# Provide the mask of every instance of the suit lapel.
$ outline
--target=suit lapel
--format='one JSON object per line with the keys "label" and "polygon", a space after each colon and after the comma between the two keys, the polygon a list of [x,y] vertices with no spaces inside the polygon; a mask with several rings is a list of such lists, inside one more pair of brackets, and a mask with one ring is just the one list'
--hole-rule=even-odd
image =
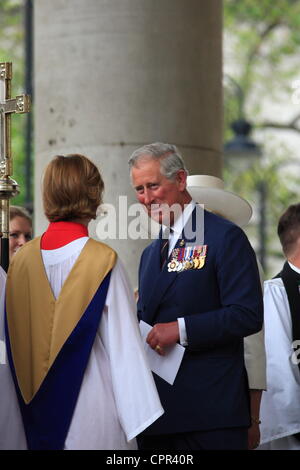
{"label": "suit lapel", "polygon": [[[176,279],[179,273],[177,272],[168,272],[168,264],[172,256],[169,257],[162,271],[161,272],[160,268],[161,231],[159,237],[153,244],[152,248],[144,267],[144,275],[141,283],[146,286],[147,292],[143,292],[145,311],[145,315],[144,319],[149,323],[153,323],[158,313],[158,308],[162,298],[167,290],[170,288]],[[203,215],[203,209],[198,206],[193,211],[189,219],[188,224],[190,224],[190,230],[181,233],[181,235],[178,239],[174,248],[181,248],[186,247],[187,243],[193,243],[196,239],[196,235],[193,240],[190,237],[191,233],[196,234],[197,227],[197,222],[201,221],[203,224],[203,218],[196,218],[197,211],[202,211]],[[185,237],[186,234],[188,238]]]}
{"label": "suit lapel", "polygon": [[141,276],[140,281],[141,286],[143,286],[142,295],[143,301],[143,305],[148,305],[152,298],[155,294],[156,285],[161,273],[160,270],[160,244],[161,240],[160,238],[154,241],[150,247],[149,253],[143,263],[143,269],[139,276]]}
{"label": "suit lapel", "polygon": [[[160,260],[161,238],[161,232],[159,238],[154,243],[145,266],[145,274],[142,281],[143,285],[147,286],[147,292],[144,293],[144,303],[146,310],[145,321],[152,323],[157,313],[157,308],[165,292],[175,280],[178,274],[175,272],[168,272],[168,266],[171,256],[169,257],[162,270],[160,270]],[[177,242],[176,247],[179,242],[180,238]]]}

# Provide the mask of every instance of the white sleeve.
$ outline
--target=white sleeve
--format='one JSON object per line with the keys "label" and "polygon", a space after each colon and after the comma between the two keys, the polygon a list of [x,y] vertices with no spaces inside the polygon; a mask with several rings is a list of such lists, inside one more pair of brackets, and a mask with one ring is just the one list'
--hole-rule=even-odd
{"label": "white sleeve", "polygon": [[[247,371],[249,386],[250,389],[266,390],[267,385],[266,370],[266,353],[265,348],[264,329],[264,325],[262,330],[257,333],[244,338],[244,348],[245,366]],[[262,266],[257,258],[257,263],[261,285],[263,292],[264,286],[264,274]]]}
{"label": "white sleeve", "polygon": [[292,342],[292,329],[290,311],[287,296],[281,279],[276,279],[265,282],[264,298],[265,324],[265,341],[267,360],[267,391],[263,392],[260,411],[261,425],[261,441],[262,443],[289,435],[300,431],[300,378],[298,365],[293,363],[292,358],[293,353]]}
{"label": "white sleeve", "polygon": [[0,450],[24,450],[27,448],[24,430],[18,402],[12,377],[6,354],[4,319],[5,291],[6,275],[2,268],[0,268]]}
{"label": "white sleeve", "polygon": [[180,344],[185,347],[188,345],[186,329],[185,321],[183,317],[179,317],[181,318],[177,318],[179,331],[180,340]]}
{"label": "white sleeve", "polygon": [[252,389],[266,390],[267,386],[266,381],[266,357],[264,339],[264,328],[257,333],[244,338],[244,350],[245,364],[248,376],[249,388]]}
{"label": "white sleeve", "polygon": [[143,346],[137,320],[135,303],[132,289],[122,263],[119,259],[112,272],[106,301],[108,324],[109,354],[114,393],[119,418],[128,441],[140,433],[164,413],[161,405],[152,374],[148,365]]}

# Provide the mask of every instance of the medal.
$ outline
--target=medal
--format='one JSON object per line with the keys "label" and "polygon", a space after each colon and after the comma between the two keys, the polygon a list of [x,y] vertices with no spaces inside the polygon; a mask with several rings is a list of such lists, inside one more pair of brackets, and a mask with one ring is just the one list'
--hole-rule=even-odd
{"label": "medal", "polygon": [[199,248],[197,245],[194,249],[193,256],[193,269],[197,269],[199,265],[199,255],[198,248]]}
{"label": "medal", "polygon": [[[189,246],[182,248],[178,248],[174,250],[172,255],[173,257],[171,261],[168,265],[168,272],[179,272],[188,270],[193,269],[200,269],[204,266],[206,258],[207,250],[207,245],[200,245],[198,246]],[[181,240],[180,245],[184,244],[184,240]]]}
{"label": "medal", "polygon": [[183,270],[183,263],[182,259],[183,259],[184,250],[185,249],[181,248],[180,247],[177,259],[177,264],[176,271],[179,272],[182,270]]}
{"label": "medal", "polygon": [[177,262],[177,261],[173,259],[174,260],[170,260],[172,261],[168,263],[168,272],[174,272],[176,270]]}
{"label": "medal", "polygon": [[184,248],[183,257],[182,266],[184,267],[181,269],[186,270],[187,268],[188,261],[187,258],[187,248]]}
{"label": "medal", "polygon": [[178,264],[176,270],[178,272],[182,271],[184,268],[183,262],[178,262]]}
{"label": "medal", "polygon": [[184,270],[186,270],[191,269],[191,268],[193,265],[191,258],[191,253],[192,249],[191,247],[187,247],[185,250],[185,255],[184,260],[185,258],[184,266]]}
{"label": "medal", "polygon": [[168,272],[172,272],[176,271],[177,263],[178,265],[177,256],[178,258],[179,249],[177,248],[172,251],[172,258],[170,262],[168,264]]}
{"label": "medal", "polygon": [[200,261],[199,265],[197,269],[201,269],[204,266],[205,262],[207,249],[207,245],[203,245],[201,248],[201,250],[199,260]]}

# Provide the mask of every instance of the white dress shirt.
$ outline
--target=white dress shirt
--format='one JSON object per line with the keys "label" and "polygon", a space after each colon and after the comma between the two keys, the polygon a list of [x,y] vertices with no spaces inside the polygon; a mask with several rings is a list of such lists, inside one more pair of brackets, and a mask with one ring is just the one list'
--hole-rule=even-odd
{"label": "white dress shirt", "polygon": [[[169,239],[169,246],[168,257],[171,254],[182,232],[196,205],[195,201],[192,200],[189,204],[186,205],[181,215],[177,218],[172,227],[172,231],[170,232]],[[185,321],[183,317],[180,317],[177,319],[179,328],[180,343],[183,347],[188,345]],[[168,228],[163,225],[163,231],[168,230]]]}

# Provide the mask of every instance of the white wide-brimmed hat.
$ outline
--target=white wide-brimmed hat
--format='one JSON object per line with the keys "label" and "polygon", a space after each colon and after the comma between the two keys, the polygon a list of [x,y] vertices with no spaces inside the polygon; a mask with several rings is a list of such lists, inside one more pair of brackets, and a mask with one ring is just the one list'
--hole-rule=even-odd
{"label": "white wide-brimmed hat", "polygon": [[205,209],[216,213],[233,222],[241,227],[247,225],[251,218],[252,214],[252,207],[245,199],[235,194],[224,189],[224,182],[218,177],[207,175],[191,175],[187,177],[187,190],[195,201],[200,204],[203,204]]}

